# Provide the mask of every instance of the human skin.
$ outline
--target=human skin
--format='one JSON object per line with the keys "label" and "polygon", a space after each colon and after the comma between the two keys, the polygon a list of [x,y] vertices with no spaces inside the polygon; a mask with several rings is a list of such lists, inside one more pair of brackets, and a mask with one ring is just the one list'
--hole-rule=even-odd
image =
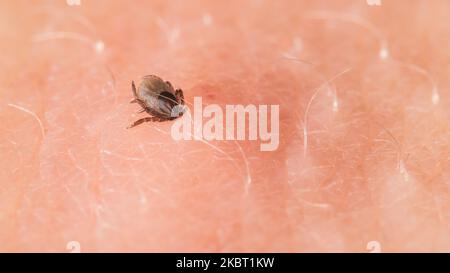
{"label": "human skin", "polygon": [[[421,1],[400,0],[382,1],[381,6],[370,6],[364,1],[140,1],[82,0],[79,6],[60,1],[2,0],[0,4],[0,165],[0,251],[26,252],[37,251],[68,252],[72,241],[78,242],[82,252],[138,251],[149,252],[287,252],[450,251],[450,148],[449,144],[450,84],[450,2],[446,0]],[[131,83],[148,74],[158,75],[184,91],[187,105],[191,107],[195,96],[202,97],[204,104],[280,105],[280,143],[276,151],[262,152],[259,141],[175,141],[170,134],[173,121],[143,124],[131,129],[125,128],[146,113],[136,114],[140,107],[129,102],[132,98]]]}

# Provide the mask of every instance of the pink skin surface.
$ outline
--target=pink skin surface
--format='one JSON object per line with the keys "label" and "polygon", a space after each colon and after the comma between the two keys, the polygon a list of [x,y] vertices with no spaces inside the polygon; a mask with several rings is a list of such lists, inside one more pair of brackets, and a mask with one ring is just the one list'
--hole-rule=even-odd
{"label": "pink skin surface", "polygon": [[[40,251],[68,252],[75,240],[83,252],[136,251],[162,252],[185,251],[237,252],[378,251],[450,251],[450,127],[450,35],[449,0],[406,0],[382,1],[381,6],[370,6],[363,0],[313,1],[142,1],[81,0],[81,5],[69,5],[64,1],[2,0],[0,4],[0,213],[0,250],[17,252]],[[192,106],[194,96],[201,96],[204,104],[280,105],[280,145],[274,152],[260,152],[260,141],[174,141],[170,134],[172,122],[145,123],[127,131],[126,126],[147,114],[135,114],[140,108],[129,102],[132,97],[131,83],[148,74],[158,75],[184,91],[187,106]]]}

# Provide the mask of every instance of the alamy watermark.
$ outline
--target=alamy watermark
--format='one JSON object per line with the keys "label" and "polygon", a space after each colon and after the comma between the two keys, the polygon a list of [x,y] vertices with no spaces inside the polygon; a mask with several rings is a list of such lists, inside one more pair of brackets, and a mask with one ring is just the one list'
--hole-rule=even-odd
{"label": "alamy watermark", "polygon": [[81,0],[66,0],[67,5],[72,6],[80,6],[81,4]]}
{"label": "alamy watermark", "polygon": [[381,0],[366,0],[366,3],[370,6],[381,6],[382,2],[381,4]]}
{"label": "alamy watermark", "polygon": [[184,111],[184,117],[176,120],[171,129],[171,135],[174,140],[205,140],[209,141],[216,140],[243,140],[260,141],[260,151],[273,151],[277,149],[279,145],[279,105],[260,105],[256,106],[252,104],[246,105],[226,105],[224,109],[220,106],[216,104],[211,104],[203,106],[201,97],[194,97],[193,114],[189,108],[179,109],[174,109],[174,115],[178,116],[179,111]]}

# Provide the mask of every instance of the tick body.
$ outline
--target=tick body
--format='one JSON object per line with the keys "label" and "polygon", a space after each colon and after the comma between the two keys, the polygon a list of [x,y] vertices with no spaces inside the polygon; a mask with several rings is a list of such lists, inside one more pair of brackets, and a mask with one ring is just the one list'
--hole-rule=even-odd
{"label": "tick body", "polygon": [[182,89],[174,89],[170,82],[164,81],[156,75],[148,75],[143,77],[137,89],[133,80],[132,88],[134,99],[130,102],[139,104],[142,108],[140,112],[145,112],[152,116],[143,118],[136,121],[127,128],[131,128],[145,122],[159,122],[173,120],[183,115],[184,111],[184,97]]}

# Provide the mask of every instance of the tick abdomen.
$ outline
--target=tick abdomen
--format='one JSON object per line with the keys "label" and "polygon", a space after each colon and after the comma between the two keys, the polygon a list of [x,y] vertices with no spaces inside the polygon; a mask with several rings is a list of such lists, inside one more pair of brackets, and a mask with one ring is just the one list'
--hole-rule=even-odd
{"label": "tick abdomen", "polygon": [[[137,91],[139,98],[144,101],[146,105],[152,108],[159,108],[161,94],[171,93],[170,87],[163,81],[155,76],[152,76],[154,80],[148,81],[142,81]],[[145,78],[150,76],[146,76]]]}
{"label": "tick abdomen", "polygon": [[156,76],[153,75],[143,76],[143,81],[139,84],[138,92],[140,96],[144,96],[147,94],[155,94],[159,95],[160,93],[165,92],[174,93],[173,87],[165,82],[160,78]]}

